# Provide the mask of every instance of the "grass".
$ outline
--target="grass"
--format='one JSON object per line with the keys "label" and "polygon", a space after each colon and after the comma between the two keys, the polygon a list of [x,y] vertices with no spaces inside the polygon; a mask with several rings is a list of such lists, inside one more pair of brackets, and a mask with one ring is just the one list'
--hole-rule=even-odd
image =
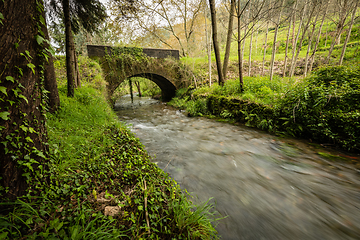
{"label": "grass", "polygon": [[[76,89],[74,98],[67,98],[66,93],[66,86],[59,80],[59,91],[61,106],[55,114],[47,114],[49,153],[48,162],[44,169],[43,176],[33,188],[37,194],[20,198],[14,202],[0,202],[0,239],[174,239],[218,239],[213,225],[215,218],[214,205],[206,204],[197,206],[191,203],[175,182],[152,162],[140,141],[132,134],[128,128],[118,121],[116,116],[106,101],[103,88],[96,89],[92,86],[99,87],[99,82],[88,80],[81,88]],[[85,65],[82,75],[89,73]],[[58,75],[61,79],[61,69],[57,69]],[[104,84],[100,76],[100,87]],[[87,64],[92,60],[85,60]]]}

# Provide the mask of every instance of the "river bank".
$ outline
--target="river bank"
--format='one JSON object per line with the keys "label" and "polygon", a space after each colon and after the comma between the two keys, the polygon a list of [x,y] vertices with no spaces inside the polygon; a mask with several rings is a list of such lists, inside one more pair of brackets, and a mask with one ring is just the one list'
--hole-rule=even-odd
{"label": "river bank", "polygon": [[276,79],[270,82],[268,78],[256,77],[246,78],[244,93],[240,93],[238,80],[228,80],[223,87],[216,84],[211,87],[205,86],[195,89],[184,89],[178,92],[178,96],[171,101],[170,105],[187,110],[190,116],[200,116],[219,117],[225,119],[231,119],[245,124],[250,127],[255,127],[272,133],[300,138],[319,143],[323,145],[358,153],[360,152],[360,104],[359,92],[360,86],[360,70],[359,66],[347,67],[342,66],[322,68],[309,78],[303,79]]}
{"label": "river bank", "polygon": [[[3,210],[8,208],[6,215],[0,214],[0,239],[171,239],[175,238],[190,239],[217,239],[217,233],[212,224],[215,220],[213,206],[209,204],[194,205],[188,199],[186,194],[182,192],[176,182],[153,163],[139,139],[135,137],[125,125],[121,124],[105,98],[105,85],[94,62],[85,59],[92,72],[97,72],[95,77],[84,80],[82,87],[76,90],[73,98],[66,97],[66,86],[60,77],[58,82],[61,105],[58,111],[53,114],[47,113],[47,123],[49,154],[48,162],[42,173],[42,178],[32,185],[28,195],[11,203],[0,203]],[[86,71],[85,67],[80,69]]]}
{"label": "river bank", "polygon": [[[156,156],[153,161],[179,183],[180,187],[189,191],[193,197],[201,202],[211,197],[217,211],[224,217],[216,227],[222,240],[289,239],[359,239],[360,219],[360,211],[359,192],[360,186],[359,171],[349,161],[359,161],[359,157],[353,159],[339,152],[317,147],[296,139],[279,137],[254,128],[247,127],[242,124],[231,124],[202,117],[187,117],[185,112],[151,99],[134,97],[133,104],[129,96],[124,96],[114,105],[119,118],[128,124],[132,131],[141,141],[151,156]],[[333,160],[327,157],[341,155]]]}

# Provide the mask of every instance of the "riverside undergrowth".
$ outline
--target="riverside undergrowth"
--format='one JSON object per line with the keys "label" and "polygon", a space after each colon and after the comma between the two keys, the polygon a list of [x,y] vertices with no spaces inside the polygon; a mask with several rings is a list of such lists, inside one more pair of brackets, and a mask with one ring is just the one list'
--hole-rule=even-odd
{"label": "riverside undergrowth", "polygon": [[212,224],[215,220],[213,206],[206,203],[197,206],[193,205],[175,182],[152,162],[140,141],[130,131],[127,127],[120,123],[106,101],[103,92],[90,86],[86,86],[76,90],[74,99],[66,97],[66,86],[60,84],[59,91],[62,106],[56,113],[47,115],[47,126],[49,139],[50,157],[44,173],[43,181],[37,184],[37,195],[20,198],[15,202],[0,203],[2,211],[0,213],[0,239],[217,239],[216,231]]}
{"label": "riverside undergrowth", "polygon": [[336,67],[325,67],[318,70],[311,76],[305,79],[300,79],[296,81],[288,79],[278,79],[272,82],[266,78],[247,78],[245,82],[245,92],[239,93],[235,80],[227,81],[224,86],[215,85],[194,90],[183,90],[178,92],[178,96],[169,103],[174,106],[187,109],[190,116],[214,115],[226,119],[232,119],[242,122],[251,127],[256,127],[273,133],[303,138],[351,151],[360,152],[360,118],[359,93],[360,70],[359,66],[338,66]]}

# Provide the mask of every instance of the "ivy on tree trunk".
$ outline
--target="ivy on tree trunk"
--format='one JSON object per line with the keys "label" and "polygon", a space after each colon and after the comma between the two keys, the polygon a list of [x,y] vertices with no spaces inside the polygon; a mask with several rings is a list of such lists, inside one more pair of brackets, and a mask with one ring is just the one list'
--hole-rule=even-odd
{"label": "ivy on tree trunk", "polygon": [[0,11],[4,17],[0,26],[0,54],[1,58],[0,63],[0,91],[0,157],[0,199],[14,199],[25,194],[32,194],[36,191],[32,181],[35,176],[42,178],[40,166],[44,163],[47,149],[46,145],[47,139],[45,124],[45,103],[44,72],[45,58],[50,56],[44,49],[44,42],[45,36],[42,30],[45,22],[41,17],[43,9],[42,1],[35,0],[13,0],[11,1],[0,1]]}

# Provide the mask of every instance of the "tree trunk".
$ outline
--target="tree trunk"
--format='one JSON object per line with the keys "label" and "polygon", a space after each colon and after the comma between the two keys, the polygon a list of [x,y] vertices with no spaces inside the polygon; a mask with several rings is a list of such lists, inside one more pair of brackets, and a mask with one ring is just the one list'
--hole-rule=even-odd
{"label": "tree trunk", "polygon": [[[53,57],[50,52],[49,54],[48,52],[49,57],[48,58],[48,62],[46,63],[44,75],[45,88],[48,92],[49,90],[48,97],[48,108],[51,113],[55,112],[58,108],[60,104],[60,101],[58,91],[56,78],[54,65],[53,62]],[[42,25],[42,30],[45,36],[46,40],[50,41],[46,24]],[[50,47],[48,43],[44,41],[44,45],[45,49]],[[43,10],[43,14],[42,16],[45,20],[46,18],[45,13]]]}
{"label": "tree trunk", "polygon": [[72,34],[71,28],[70,13],[70,9],[69,0],[62,0],[64,16],[65,29],[66,41],[65,46],[66,44],[66,60],[67,80],[67,89],[68,91],[67,96],[69,97],[73,97],[74,95],[74,85],[75,83],[74,78],[75,80],[74,71],[74,59],[73,50],[71,42]]}
{"label": "tree trunk", "polygon": [[242,61],[241,44],[241,21],[240,0],[238,0],[238,10],[237,14],[238,22],[238,40],[237,38],[238,46],[238,60],[239,78],[240,92],[242,92],[244,91],[243,76]]}
{"label": "tree trunk", "polygon": [[[337,27],[337,32],[340,32],[339,36],[338,34],[336,40],[336,45],[340,45],[341,43],[341,33],[344,27],[344,24],[346,20],[347,16],[348,0],[344,0],[344,4],[340,11],[339,12],[339,21]],[[355,0],[357,1],[359,0]]]}
{"label": "tree trunk", "polygon": [[133,91],[131,78],[130,77],[129,82],[130,93],[131,99],[132,104],[133,102]]}
{"label": "tree trunk", "polygon": [[307,3],[307,1],[306,1],[300,18],[299,27],[294,43],[292,51],[292,57],[290,67],[290,77],[292,77],[294,71],[291,69],[294,69],[296,52],[297,46],[296,48],[297,42],[300,36],[301,28],[303,21],[306,9]]}
{"label": "tree trunk", "polygon": [[277,20],[276,25],[274,36],[273,46],[272,51],[271,63],[270,68],[270,80],[274,79],[273,78],[274,68],[275,57],[276,49],[276,44],[278,31],[281,18],[282,8],[283,8],[284,0],[282,0],[280,7],[280,10],[279,15]]}
{"label": "tree trunk", "polygon": [[137,88],[138,92],[138,96],[141,97],[142,97],[141,86],[139,81],[136,81],[134,82]]}
{"label": "tree trunk", "polygon": [[259,54],[258,53],[258,41],[259,33],[257,28],[256,33],[255,48],[255,55]]}
{"label": "tree trunk", "polygon": [[249,52],[249,66],[248,75],[250,78],[251,74],[251,63],[252,47],[253,36],[253,32],[252,30],[250,39]]}
{"label": "tree trunk", "polygon": [[81,77],[78,65],[78,59],[75,51],[74,53],[76,54],[74,56],[75,60],[75,64],[76,78],[77,84],[76,84],[79,89],[81,86]]}
{"label": "tree trunk", "polygon": [[218,74],[218,82],[220,86],[223,86],[224,84],[224,80],[223,76],[220,56],[220,52],[218,44],[217,33],[216,11],[215,4],[215,0],[209,0],[211,14],[212,24],[212,28],[213,34],[212,32],[213,38],[213,43],[216,61]]}
{"label": "tree trunk", "polygon": [[[328,64],[330,60],[331,55],[334,48],[337,43],[340,44],[340,41],[341,33],[345,25],[346,15],[347,0],[345,0],[344,6],[343,7],[340,12],[342,12],[341,13],[338,25],[337,26],[337,32],[336,32],[334,40],[333,40],[328,53],[327,57],[325,61],[325,64]],[[346,13],[343,13],[344,12]]]}
{"label": "tree trunk", "polygon": [[315,5],[311,12],[308,20],[304,28],[302,36],[299,43],[299,47],[298,47],[294,62],[293,63],[292,68],[290,70],[290,76],[293,77],[295,69],[297,64],[297,60],[302,47],[303,41],[306,35],[306,32],[308,28],[312,18],[315,11],[316,6]]}
{"label": "tree trunk", "polygon": [[79,70],[78,68],[78,64],[77,55],[76,53],[74,39],[73,33],[71,30],[70,38],[71,52],[72,56],[71,57],[71,61],[73,65],[73,69],[74,83],[74,87],[77,88],[81,87],[80,76]]}
{"label": "tree trunk", "polygon": [[[207,23],[207,18],[206,14],[207,6],[205,3],[204,12],[205,20],[205,24],[206,42],[207,50],[208,62],[209,80],[209,86],[211,86],[212,71],[211,64],[211,37],[209,39],[209,37]],[[210,32],[210,37],[211,35],[211,33]]]}
{"label": "tree trunk", "polygon": [[[288,52],[288,48],[290,40],[290,34],[292,25],[292,21],[295,20],[295,16],[291,17],[290,16],[290,21],[288,30],[286,43],[285,54],[284,64],[283,77],[287,76],[286,75],[287,68]],[[297,1],[296,1],[293,9],[290,14],[293,15],[297,14],[296,13],[297,3]],[[293,34],[294,32],[294,27],[293,29]],[[295,27],[295,24],[294,25]]]}
{"label": "tree trunk", "polygon": [[233,24],[234,14],[235,10],[236,0],[231,0],[230,10],[229,17],[228,28],[225,53],[223,68],[224,79],[226,79],[228,65],[230,53],[231,44],[233,29]]}
{"label": "tree trunk", "polygon": [[353,10],[352,16],[350,24],[346,38],[344,43],[343,46],[339,62],[339,65],[343,65],[342,64],[346,49],[346,46],[350,38],[352,28],[356,14],[356,12],[358,5],[359,1],[360,0],[356,1],[355,6]]}
{"label": "tree trunk", "polygon": [[318,16],[319,18],[320,8],[317,12],[315,19],[313,23],[313,27],[311,32],[309,36],[308,45],[307,51],[305,59],[304,73],[304,77],[306,77],[307,76],[308,68],[309,55],[311,50],[311,46],[314,35],[317,22]]}
{"label": "tree trunk", "polygon": [[4,202],[26,194],[36,194],[36,182],[43,181],[39,175],[39,165],[44,163],[45,159],[42,154],[46,155],[47,149],[46,145],[47,141],[45,122],[45,106],[43,72],[46,61],[43,55],[44,47],[43,40],[46,36],[38,30],[44,28],[44,22],[40,23],[40,18],[43,13],[43,1],[29,0],[13,0],[11,1],[0,1],[0,11],[4,17],[0,26],[0,82],[0,134],[1,138],[0,149],[0,185],[6,189],[0,189],[0,199]]}
{"label": "tree trunk", "polygon": [[263,59],[262,64],[262,68],[261,75],[264,75],[264,69],[266,54],[267,45],[268,33],[270,19],[270,15],[271,1],[270,2],[268,8],[268,17],[266,27],[265,39],[264,48]]}
{"label": "tree trunk", "polygon": [[287,66],[288,54],[288,49],[290,37],[291,28],[292,24],[292,18],[290,18],[290,21],[288,29],[287,36],[285,51],[284,61],[283,76],[284,78],[286,75]]}
{"label": "tree trunk", "polygon": [[[324,24],[325,18],[327,14],[327,12],[328,6],[330,1],[328,0],[326,4],[325,10],[320,27],[319,28],[319,29],[316,42],[311,56],[310,59],[310,64],[308,72],[311,72],[312,70],[315,57],[315,54],[317,50],[317,46],[318,47],[321,35],[322,28]],[[325,43],[326,45],[326,41],[325,39]]]}
{"label": "tree trunk", "polygon": [[265,59],[266,55],[267,43],[268,34],[269,20],[268,20],[266,28],[265,39],[264,48],[263,59],[262,66],[262,70],[261,75],[264,75],[264,71]]}
{"label": "tree trunk", "polygon": [[247,5],[246,4],[244,8],[246,8],[247,6],[248,5],[248,11],[247,20],[245,20],[245,25],[244,36],[242,50],[242,59],[244,59],[244,55],[246,42],[246,39],[248,32],[247,32],[250,21],[250,16],[251,4],[251,0],[249,0]]}
{"label": "tree trunk", "polygon": [[327,43],[328,36],[329,24],[328,22],[325,35],[325,40],[324,47],[326,47]]}

